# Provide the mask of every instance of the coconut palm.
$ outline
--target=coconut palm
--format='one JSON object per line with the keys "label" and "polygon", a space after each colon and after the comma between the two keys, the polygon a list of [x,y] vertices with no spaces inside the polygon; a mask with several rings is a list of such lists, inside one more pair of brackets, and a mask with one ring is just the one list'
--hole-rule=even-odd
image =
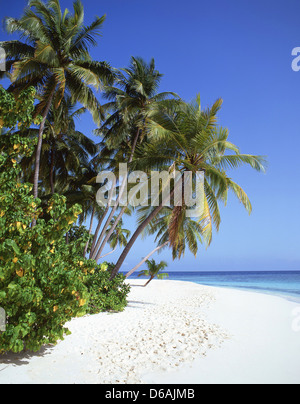
{"label": "coconut palm", "polygon": [[158,279],[163,279],[170,276],[166,273],[161,272],[169,265],[164,261],[159,262],[161,263],[156,263],[154,259],[150,260],[147,260],[146,262],[148,269],[149,270],[144,270],[139,273],[138,277],[145,276],[150,276],[149,280],[148,280],[144,286],[145,288],[155,277]]}
{"label": "coconut palm", "polygon": [[118,246],[123,247],[127,246],[128,239],[130,236],[131,232],[123,227],[123,220],[119,221],[113,232],[108,240],[108,242],[110,246],[113,250],[110,252],[98,258],[101,259],[115,252],[118,247]]}
{"label": "coconut palm", "polygon": [[80,0],[75,0],[73,4],[74,10],[72,15],[68,10],[62,11],[59,0],[50,0],[46,3],[40,0],[30,0],[21,18],[5,18],[5,25],[6,31],[11,34],[19,33],[20,41],[12,41],[0,42],[0,46],[5,50],[7,58],[7,70],[12,83],[9,90],[17,92],[30,86],[36,87],[38,91],[38,103],[36,107],[36,114],[41,114],[42,120],[40,125],[36,153],[34,181],[34,196],[38,197],[38,189],[40,162],[44,127],[48,114],[53,103],[55,109],[59,106],[67,92],[71,95],[73,102],[78,101],[93,114],[94,121],[100,124],[101,108],[91,88],[100,89],[103,83],[107,84],[112,81],[113,75],[109,65],[105,62],[97,62],[92,60],[89,54],[89,48],[97,44],[95,37],[100,34],[100,30],[106,17],[97,18],[88,26],[84,26],[84,9]]}
{"label": "coconut palm", "polygon": [[[203,230],[199,221],[194,220],[186,215],[184,210],[182,210],[180,220],[176,220],[177,226],[176,232],[179,236],[174,239],[170,236],[171,226],[174,221],[174,217],[177,213],[176,208],[173,208],[165,206],[145,230],[144,236],[156,234],[155,241],[158,245],[131,270],[126,274],[126,278],[130,276],[154,254],[158,252],[159,253],[166,248],[170,248],[172,251],[173,260],[179,259],[184,255],[187,247],[196,258],[197,256],[199,244],[202,244],[202,234]],[[149,214],[149,209],[141,208],[140,210],[139,223],[142,223]]]}
{"label": "coconut palm", "polygon": [[[217,125],[217,114],[221,107],[223,100],[219,100],[210,108],[202,110],[199,96],[196,101],[190,104],[183,103],[179,105],[169,104],[168,109],[164,109],[163,113],[157,114],[149,124],[149,129],[153,135],[151,142],[146,143],[141,147],[135,161],[139,168],[146,170],[155,167],[159,168],[168,166],[180,173],[183,188],[183,176],[185,172],[205,172],[204,187],[204,212],[198,220],[201,225],[203,237],[208,246],[211,242],[213,225],[219,230],[221,219],[218,201],[227,202],[228,194],[231,190],[250,214],[252,209],[250,201],[244,190],[227,175],[226,170],[239,167],[245,163],[259,172],[265,172],[265,161],[262,157],[241,153],[238,147],[228,141],[229,131]],[[133,245],[141,233],[155,218],[163,208],[166,201],[162,200],[159,204],[138,227],[122,253],[112,273],[112,278],[117,274]],[[185,207],[185,200],[181,207],[177,206],[170,225],[170,233],[171,243],[179,243],[178,226],[178,221],[182,219],[183,211]],[[171,197],[174,201],[175,188],[173,187]]]}
{"label": "coconut palm", "polygon": [[[136,58],[132,57],[130,67],[122,69],[116,74],[115,86],[106,86],[104,96],[109,102],[103,106],[109,117],[105,122],[95,133],[104,138],[105,148],[112,149],[116,149],[116,157],[119,162],[123,162],[132,163],[137,145],[141,144],[150,133],[147,130],[148,123],[152,120],[152,116],[161,106],[162,102],[171,98],[179,98],[175,93],[169,92],[157,93],[162,76],[155,67],[155,62],[153,58],[148,64],[141,58]],[[124,192],[125,182],[119,186],[119,195],[114,205],[98,239],[96,244],[95,253],[90,257],[97,260],[104,248],[110,236],[106,231],[110,224],[119,206],[120,200]],[[115,224],[121,219],[125,211],[126,207],[122,207]]]}
{"label": "coconut palm", "polygon": [[157,112],[161,102],[167,99],[174,98],[179,99],[178,95],[172,92],[157,93],[163,75],[156,69],[154,58],[148,63],[141,58],[132,57],[131,62],[129,67],[120,70],[116,73],[115,86],[105,86],[104,98],[109,102],[102,107],[109,113],[109,117],[101,127],[96,132],[103,137],[108,147],[112,149],[117,147],[124,142],[129,146],[126,161],[131,162],[137,144],[140,143],[147,134],[147,124],[152,118],[153,113]]}
{"label": "coconut palm", "polygon": [[[76,129],[75,119],[79,117],[85,112],[85,108],[76,108],[70,97],[65,96],[58,108],[51,108],[45,123],[44,134],[44,138],[41,151],[41,160],[40,171],[41,175],[44,180],[42,184],[46,193],[54,194],[56,186],[60,192],[64,192],[70,178],[73,175],[82,167],[86,167],[91,159],[96,153],[98,149],[95,143],[88,137]],[[21,163],[24,172],[26,172],[28,178],[32,178],[32,167],[34,167],[34,156],[23,159]],[[38,129],[30,129],[25,135],[35,138],[37,134]]]}

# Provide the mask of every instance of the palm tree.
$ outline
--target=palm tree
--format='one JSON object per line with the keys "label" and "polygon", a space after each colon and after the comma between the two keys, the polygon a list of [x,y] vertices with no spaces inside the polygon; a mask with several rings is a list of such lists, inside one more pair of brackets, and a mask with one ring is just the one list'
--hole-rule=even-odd
{"label": "palm tree", "polygon": [[[155,165],[159,168],[168,166],[179,172],[182,180],[185,172],[205,172],[204,189],[204,212],[199,220],[204,240],[209,246],[211,242],[213,225],[219,230],[221,219],[218,201],[227,202],[228,193],[231,189],[250,214],[252,209],[251,203],[245,191],[228,176],[225,170],[239,167],[246,163],[259,172],[265,172],[265,160],[260,156],[241,154],[237,146],[228,141],[229,131],[217,125],[217,114],[221,107],[223,100],[219,100],[210,108],[202,110],[199,96],[196,101],[190,104],[183,103],[179,105],[169,104],[169,107],[164,109],[163,113],[158,114],[151,120],[149,129],[153,135],[152,141],[144,144],[140,149],[135,162],[142,169],[147,170]],[[155,218],[164,207],[165,201],[161,202],[138,227],[122,253],[112,273],[111,279],[117,274],[133,245],[139,236],[144,230]],[[170,225],[170,235],[172,243],[178,243],[179,239],[177,222],[182,218],[185,202],[182,207],[176,207],[176,212],[173,216]],[[174,198],[175,188],[171,192],[171,198]]]}
{"label": "palm tree", "polygon": [[[185,253],[187,246],[196,259],[198,251],[199,243],[202,244],[202,234],[203,230],[200,223],[196,220],[194,220],[186,215],[184,210],[182,210],[180,220],[176,220],[177,226],[176,233],[178,237],[172,239],[171,232],[175,230],[170,228],[174,223],[174,218],[177,214],[176,208],[173,208],[165,206],[145,230],[145,235],[151,235],[156,234],[155,241],[158,246],[145,257],[131,270],[126,275],[126,279],[130,276],[156,252],[161,252],[163,249],[168,247],[172,249],[173,260],[181,258]],[[149,209],[140,208],[139,224],[143,222],[149,213]]]}
{"label": "palm tree", "polygon": [[19,33],[20,41],[12,41],[0,42],[0,46],[5,50],[7,57],[7,67],[12,84],[8,90],[17,92],[32,85],[38,89],[38,103],[36,109],[36,114],[41,114],[42,120],[40,125],[36,153],[34,181],[34,196],[38,197],[38,188],[40,163],[44,126],[52,104],[57,108],[61,103],[66,92],[71,95],[73,102],[79,102],[92,113],[95,122],[99,124],[101,119],[101,107],[91,88],[100,89],[103,83],[107,84],[113,82],[113,76],[110,66],[105,62],[92,61],[89,52],[89,48],[97,44],[95,38],[99,33],[106,16],[96,18],[89,26],[84,26],[84,9],[80,0],[75,0],[73,4],[74,10],[72,15],[67,9],[63,14],[59,0],[49,0],[46,4],[40,0],[31,0],[25,9],[23,15],[20,19],[10,18],[5,19],[6,31],[11,34]]}
{"label": "palm tree", "polygon": [[[163,102],[171,97],[179,98],[175,93],[169,92],[157,93],[162,76],[156,68],[154,58],[148,64],[141,58],[136,58],[132,57],[130,66],[125,69],[121,69],[116,75],[116,86],[106,86],[104,96],[109,102],[102,107],[109,113],[109,117],[96,133],[102,136],[104,140],[106,149],[117,149],[118,160],[123,162],[132,163],[137,145],[141,144],[148,137],[147,125],[152,120],[152,115],[156,112]],[[119,206],[120,200],[124,192],[125,182],[119,186],[119,195],[115,204],[112,209],[108,218],[97,241],[95,251],[91,258],[98,259],[110,235],[106,231]],[[115,224],[116,225],[121,218],[127,207],[122,207]],[[96,251],[100,252],[96,256]]]}
{"label": "palm tree", "polygon": [[169,276],[167,273],[162,273],[162,272],[168,265],[165,261],[161,261],[161,262],[157,264],[154,259],[150,260],[147,260],[146,263],[148,267],[148,270],[144,270],[139,273],[138,277],[145,276],[150,276],[150,278],[146,283],[144,286],[145,288],[155,277],[159,279],[163,279]]}
{"label": "palm tree", "polygon": [[[58,108],[51,108],[45,123],[44,136],[41,152],[41,159],[40,172],[43,179],[49,179],[49,182],[44,180],[42,184],[45,191],[54,194],[56,186],[60,190],[58,191],[63,192],[68,183],[70,176],[75,175],[81,167],[88,166],[90,160],[96,153],[98,149],[95,143],[81,132],[76,130],[75,119],[79,117],[85,112],[85,108],[81,108],[77,109],[69,96],[65,96]],[[32,167],[34,167],[34,156],[23,159],[21,163],[23,170],[30,179],[32,175]],[[31,129],[24,135],[35,138],[39,129]]]}
{"label": "palm tree", "polygon": [[127,246],[128,239],[130,236],[131,232],[123,227],[123,220],[119,221],[113,232],[108,240],[108,242],[110,246],[113,250],[110,252],[104,255],[99,257],[99,259],[101,259],[115,252],[118,246],[123,247]]}

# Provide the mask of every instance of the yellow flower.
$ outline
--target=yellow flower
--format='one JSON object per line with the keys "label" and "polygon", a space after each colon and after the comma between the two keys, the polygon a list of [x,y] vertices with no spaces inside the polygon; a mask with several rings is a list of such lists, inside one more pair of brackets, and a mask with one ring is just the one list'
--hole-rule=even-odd
{"label": "yellow flower", "polygon": [[18,262],[18,258],[16,256],[13,260],[13,263],[17,264],[16,263]]}
{"label": "yellow flower", "polygon": [[0,217],[3,217],[5,214],[5,212],[3,211],[0,212]]}
{"label": "yellow flower", "polygon": [[79,264],[81,266],[83,266],[84,262],[80,261]]}
{"label": "yellow flower", "polygon": [[14,159],[11,160],[13,164],[16,164],[18,162]]}
{"label": "yellow flower", "polygon": [[56,312],[57,311],[59,307],[58,306],[54,306],[53,308],[53,312]]}

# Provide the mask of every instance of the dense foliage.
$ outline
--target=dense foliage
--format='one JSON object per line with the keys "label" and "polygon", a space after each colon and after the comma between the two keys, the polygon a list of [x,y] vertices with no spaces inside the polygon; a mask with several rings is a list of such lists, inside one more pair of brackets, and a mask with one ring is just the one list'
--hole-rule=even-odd
{"label": "dense foliage", "polygon": [[[31,155],[34,145],[30,144],[28,138],[15,134],[2,135],[0,150],[0,306],[5,310],[7,323],[6,331],[0,335],[0,353],[8,351],[21,352],[24,348],[35,351],[39,350],[43,344],[55,343],[68,332],[63,325],[73,318],[88,313],[97,313],[104,310],[122,310],[126,305],[126,297],[129,291],[121,276],[112,283],[107,283],[110,273],[105,271],[109,266],[97,266],[95,261],[90,261],[82,258],[82,253],[88,237],[87,231],[77,235],[73,228],[82,210],[77,203],[67,209],[65,197],[55,194],[46,205],[32,196],[32,184],[22,182],[22,172],[17,162],[22,156]],[[65,235],[69,232],[74,236],[67,243]],[[36,225],[32,228],[32,220],[36,218]]]}
{"label": "dense foliage", "polygon": [[89,313],[94,314],[100,311],[121,311],[127,306],[127,296],[130,290],[129,285],[124,283],[125,278],[123,274],[119,274],[111,281],[109,281],[110,273],[114,266],[113,264],[104,263],[95,267],[92,260],[85,263],[90,265],[90,267],[87,271],[88,275],[86,283],[85,283],[88,288],[89,294],[89,300],[88,309]]}
{"label": "dense foliage", "polygon": [[[40,206],[40,201],[33,198],[32,193],[32,185],[19,182],[18,177],[20,173],[16,162],[19,155],[29,148],[26,141],[10,136],[11,148],[6,152],[2,151],[0,158],[0,297],[0,306],[5,309],[7,317],[7,331],[0,336],[1,352],[9,350],[18,352],[24,349],[37,350],[45,343],[53,343],[63,336],[64,330],[63,325],[74,316],[84,313],[86,306],[87,290],[83,283],[81,268],[76,261],[76,245],[63,243],[64,234],[76,220],[78,215],[81,211],[79,206],[74,205],[71,209],[66,209],[64,197],[55,195],[48,205],[47,211],[52,218],[47,222],[41,218],[43,211]],[[39,218],[36,225],[32,230],[31,223],[34,217]]]}
{"label": "dense foliage", "polygon": [[41,121],[39,116],[33,119],[34,115],[34,102],[36,94],[36,90],[32,87],[28,89],[21,92],[17,97],[12,94],[8,92],[0,85],[0,130],[3,128],[14,128],[17,124],[19,128],[30,126],[33,121],[37,124]]}

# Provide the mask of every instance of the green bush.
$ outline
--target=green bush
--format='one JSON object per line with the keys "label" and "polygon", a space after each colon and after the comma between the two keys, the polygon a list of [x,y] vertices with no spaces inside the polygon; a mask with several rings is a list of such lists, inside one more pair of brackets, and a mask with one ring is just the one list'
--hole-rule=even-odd
{"label": "green bush", "polygon": [[[78,204],[67,209],[66,198],[55,194],[46,205],[32,196],[32,184],[23,184],[20,166],[21,158],[31,156],[36,143],[19,133],[3,132],[0,138],[0,307],[6,311],[6,331],[0,334],[0,354],[10,351],[19,352],[25,349],[37,351],[45,344],[54,344],[68,332],[64,325],[73,318],[88,313],[97,313],[104,310],[122,310],[127,304],[126,299],[129,289],[121,275],[109,283],[110,274],[108,265],[98,266],[95,261],[86,260],[82,258],[85,245],[88,239],[88,232],[82,228],[78,229],[75,224],[82,211]],[[16,100],[0,87],[0,129],[17,125],[21,129],[29,125],[32,115],[35,91],[31,89]],[[69,243],[65,242],[67,232],[69,236]],[[36,218],[36,227],[30,226]]]}
{"label": "green bush", "polygon": [[89,270],[86,282],[89,294],[88,313],[93,314],[103,311],[123,311],[127,304],[127,297],[130,290],[130,286],[124,282],[125,278],[123,274],[118,274],[111,282],[109,279],[114,265],[112,264],[104,263]]}
{"label": "green bush", "polygon": [[34,102],[36,94],[36,91],[34,87],[30,87],[26,90],[21,91],[17,99],[14,94],[7,91],[0,85],[0,129],[4,128],[8,128],[12,129],[18,125],[18,128],[25,128],[31,125],[33,120],[35,124],[39,124],[41,121],[41,117],[39,116],[33,119],[34,107]]}
{"label": "green bush", "polygon": [[[47,207],[47,212],[51,218],[48,222],[40,218],[44,213],[40,206],[40,201],[32,198],[32,184],[23,184],[19,182],[19,170],[17,164],[17,160],[20,153],[25,154],[30,148],[25,139],[20,139],[16,136],[10,136],[11,147],[0,151],[0,306],[6,311],[7,319],[6,331],[0,335],[0,354],[7,351],[20,352],[25,348],[36,352],[43,344],[55,343],[58,339],[62,339],[65,332],[64,324],[72,318],[85,313],[88,302],[88,293],[83,281],[84,277],[78,259],[78,252],[81,248],[80,240],[67,245],[65,241],[65,235],[81,212],[80,206],[76,205],[67,210],[64,197],[54,195]],[[31,224],[34,217],[38,219],[35,227],[31,229]]]}

